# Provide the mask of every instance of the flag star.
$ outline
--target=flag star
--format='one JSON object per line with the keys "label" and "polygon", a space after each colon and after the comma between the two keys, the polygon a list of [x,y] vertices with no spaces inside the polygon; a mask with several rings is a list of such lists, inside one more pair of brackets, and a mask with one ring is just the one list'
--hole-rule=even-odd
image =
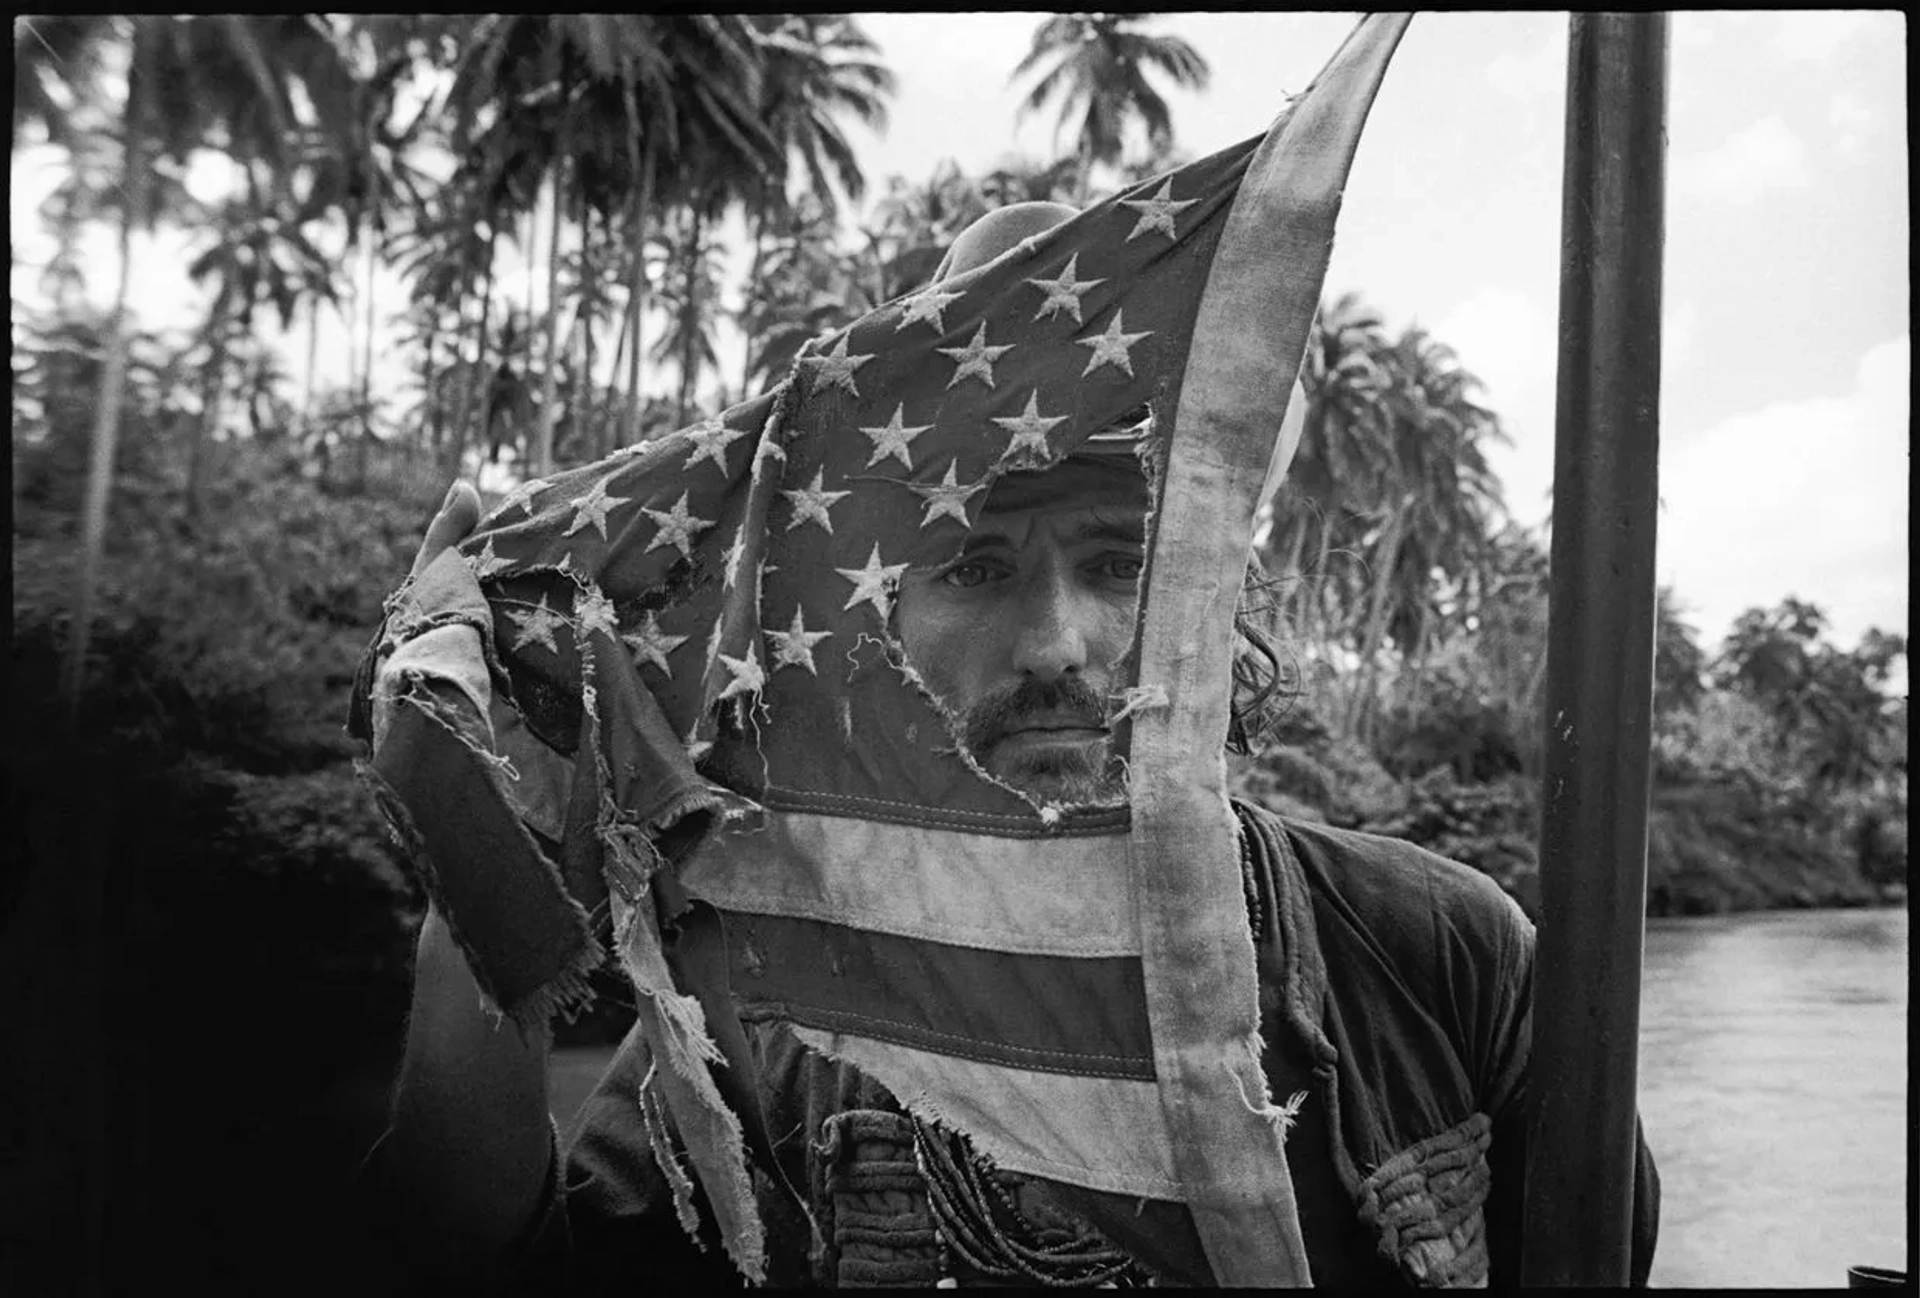
{"label": "flag star", "polygon": [[644,660],[656,667],[670,679],[672,674],[668,656],[690,637],[669,635],[660,630],[654,613],[648,611],[638,631],[621,635],[621,640],[634,654],[636,661]]}
{"label": "flag star", "polygon": [[497,572],[511,567],[513,561],[497,556],[494,551],[494,538],[489,537],[480,552],[464,557],[476,580],[485,580]]}
{"label": "flag star", "polygon": [[961,348],[940,348],[936,350],[958,362],[957,369],[946,387],[951,388],[970,376],[978,378],[990,388],[994,386],[992,365],[1003,353],[1012,350],[1012,345],[990,346],[986,344],[986,326],[983,320],[967,347]]}
{"label": "flag star", "polygon": [[560,652],[553,632],[569,624],[567,619],[549,606],[547,597],[544,593],[535,607],[530,610],[509,610],[507,616],[519,630],[513,646],[517,651],[536,643],[555,654]]}
{"label": "flag star", "polygon": [[790,531],[809,521],[816,523],[830,535],[833,531],[829,509],[840,499],[850,494],[850,491],[827,491],[823,489],[823,470],[817,472],[811,484],[803,489],[782,490],[781,494],[791,502],[793,514],[786,529]]}
{"label": "flag star", "polygon": [[905,301],[902,317],[896,327],[896,333],[915,323],[929,323],[937,335],[944,332],[943,312],[948,305],[964,295],[957,293],[944,293],[931,287]]}
{"label": "flag star", "polygon": [[933,425],[905,427],[903,419],[903,404],[897,404],[896,409],[888,423],[883,426],[863,427],[859,430],[874,441],[874,449],[866,467],[872,467],[884,459],[891,457],[896,458],[908,469],[912,469],[908,445],[918,436]]}
{"label": "flag star", "polygon": [[613,639],[618,635],[615,610],[611,601],[600,590],[590,590],[576,599],[575,614],[581,629],[588,631],[598,631]]}
{"label": "flag star", "polygon": [[584,495],[567,501],[576,511],[574,519],[562,535],[571,535],[582,530],[590,523],[604,540],[607,536],[607,514],[616,503],[626,503],[630,498],[611,496],[608,491],[609,479],[604,478],[595,482],[592,488]]}
{"label": "flag star", "polygon": [[873,358],[872,354],[847,354],[850,332],[842,334],[834,349],[825,356],[814,355],[804,358],[803,364],[815,367],[814,380],[816,391],[828,387],[843,387],[851,396],[858,397],[859,391],[854,380],[854,372]]}
{"label": "flag star", "polygon": [[877,542],[873,548],[867,565],[861,569],[836,569],[837,573],[854,584],[854,589],[842,610],[850,610],[860,603],[871,603],[884,620],[889,615],[888,600],[890,596],[890,588],[908,568],[909,564],[886,565],[882,563]]}
{"label": "flag star", "polygon": [[802,607],[797,605],[788,631],[763,631],[764,636],[773,644],[773,672],[788,666],[802,666],[811,674],[818,675],[813,657],[813,645],[831,636],[832,632],[809,632],[805,627]]}
{"label": "flag star", "polygon": [[724,654],[718,655],[719,661],[725,664],[732,676],[731,682],[715,697],[715,702],[741,695],[760,692],[765,683],[765,674],[758,661],[756,653],[751,647],[743,658],[734,658]]}
{"label": "flag star", "polygon": [[1029,393],[1029,399],[1022,414],[1015,417],[994,417],[992,422],[1014,435],[1005,453],[1011,456],[1027,450],[1043,456],[1048,452],[1047,433],[1054,427],[1067,420],[1066,416],[1042,417],[1037,410],[1037,389]]}
{"label": "flag star", "polygon": [[1129,378],[1134,377],[1128,350],[1140,340],[1151,335],[1152,330],[1129,334],[1123,332],[1122,312],[1117,309],[1105,332],[1089,338],[1075,339],[1076,343],[1094,348],[1081,377],[1091,374],[1099,366],[1110,364],[1122,370]]}
{"label": "flag star", "polygon": [[657,534],[648,546],[647,551],[669,544],[676,545],[683,557],[690,556],[693,535],[713,527],[712,522],[696,518],[687,510],[688,494],[684,490],[670,511],[660,511],[645,507],[642,511],[655,520],[659,527]]}
{"label": "flag star", "polygon": [[727,469],[726,460],[728,449],[732,443],[747,435],[747,430],[729,427],[719,418],[711,418],[687,432],[688,438],[695,443],[682,468],[690,470],[701,459],[711,459],[724,475]]}
{"label": "flag star", "polygon": [[534,479],[522,483],[503,501],[495,512],[496,517],[502,515],[514,508],[522,508],[530,517],[534,511],[533,499],[541,491],[551,485],[541,479]]}
{"label": "flag star", "polygon": [[1171,200],[1171,179],[1164,182],[1153,198],[1143,200],[1121,200],[1121,205],[1139,211],[1141,215],[1125,242],[1129,242],[1144,232],[1156,230],[1165,234],[1171,239],[1177,239],[1174,217],[1187,207],[1194,205],[1198,200]]}
{"label": "flag star", "polygon": [[1083,323],[1080,296],[1107,280],[1095,279],[1082,282],[1077,279],[1077,253],[1074,253],[1056,280],[1029,279],[1025,282],[1043,290],[1047,296],[1034,317],[1035,322],[1064,310],[1070,314],[1076,326]]}
{"label": "flag star", "polygon": [[929,526],[941,517],[952,517],[965,526],[969,523],[966,511],[966,503],[969,498],[986,487],[985,481],[961,485],[957,480],[957,458],[951,462],[941,483],[933,485],[907,484],[928,503],[921,527]]}

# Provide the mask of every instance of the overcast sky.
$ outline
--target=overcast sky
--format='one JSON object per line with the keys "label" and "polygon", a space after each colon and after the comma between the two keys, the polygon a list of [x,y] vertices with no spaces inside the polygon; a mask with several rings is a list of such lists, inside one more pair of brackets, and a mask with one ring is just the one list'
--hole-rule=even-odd
{"label": "overcast sky", "polygon": [[[1838,642],[1850,645],[1867,626],[1906,631],[1908,578],[1909,244],[1905,19],[1900,13],[1679,12],[1672,19],[1659,567],[1710,647],[1742,609],[1797,594],[1827,610]],[[1396,327],[1424,324],[1480,375],[1515,444],[1494,454],[1513,514],[1529,524],[1544,518],[1550,485],[1566,30],[1564,14],[1424,14],[1414,19],[1374,107],[1345,196],[1326,295],[1358,290]],[[976,174],[1011,154],[1051,157],[1053,114],[1036,115],[1015,131],[1016,90],[1006,82],[1040,18],[1030,13],[882,14],[862,19],[901,81],[885,138],[852,132],[876,192],[890,173],[922,181],[942,157]],[[1162,16],[1154,26],[1192,41],[1214,71],[1206,93],[1170,92],[1179,147],[1197,157],[1264,130],[1288,93],[1303,89],[1352,25],[1352,15],[1214,13]],[[151,312],[184,299],[178,258],[152,257],[135,290]],[[21,231],[46,184],[15,160],[16,255],[38,261]]]}

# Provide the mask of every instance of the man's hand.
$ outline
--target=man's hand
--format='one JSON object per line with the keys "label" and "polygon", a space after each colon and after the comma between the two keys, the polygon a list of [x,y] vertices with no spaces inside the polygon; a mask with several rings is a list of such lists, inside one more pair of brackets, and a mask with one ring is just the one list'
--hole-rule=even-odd
{"label": "man's hand", "polygon": [[472,485],[462,480],[456,480],[449,489],[438,512],[430,523],[420,548],[411,567],[409,577],[417,577],[444,550],[458,544],[476,529],[481,510],[478,492]]}

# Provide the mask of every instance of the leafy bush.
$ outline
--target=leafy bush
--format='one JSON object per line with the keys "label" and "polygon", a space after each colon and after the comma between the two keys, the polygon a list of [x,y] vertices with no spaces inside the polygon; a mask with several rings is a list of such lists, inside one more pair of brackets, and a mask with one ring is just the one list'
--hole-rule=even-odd
{"label": "leafy bush", "polygon": [[1395,813],[1359,824],[1356,828],[1409,841],[1489,875],[1531,915],[1537,917],[1539,901],[1537,842],[1539,818],[1538,791],[1534,782],[1514,776],[1483,784],[1461,784],[1447,767],[1438,767],[1406,786],[1407,798],[1404,807]]}

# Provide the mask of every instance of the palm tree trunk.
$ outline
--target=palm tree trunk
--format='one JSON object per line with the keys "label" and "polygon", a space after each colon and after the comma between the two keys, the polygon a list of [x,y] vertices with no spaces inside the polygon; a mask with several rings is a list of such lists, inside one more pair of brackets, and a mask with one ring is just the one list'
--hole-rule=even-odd
{"label": "palm tree trunk", "polygon": [[[373,220],[369,217],[364,228],[365,292],[364,310],[365,318],[360,342],[363,350],[358,401],[362,431],[356,454],[356,491],[364,492],[367,486],[373,436],[373,415],[371,397],[371,371],[374,353],[374,335],[376,327],[376,282],[377,256],[375,246],[376,235]],[[378,191],[371,191],[368,200],[370,205],[378,203]]]}
{"label": "palm tree trunk", "polygon": [[606,398],[606,411],[608,454],[623,445],[622,430],[624,423],[619,398],[620,387],[630,335],[632,313],[623,307],[620,313],[620,326],[617,334]]}
{"label": "palm tree trunk", "polygon": [[321,299],[316,295],[310,299],[308,318],[308,342],[306,362],[306,377],[299,421],[299,444],[303,446],[312,429],[314,401],[317,387],[317,356]]}
{"label": "palm tree trunk", "polygon": [[[63,682],[70,726],[77,724],[88,645],[95,608],[127,369],[127,305],[132,269],[131,246],[133,229],[147,223],[151,181],[144,154],[147,108],[147,77],[130,78],[124,130],[125,206],[118,234],[119,274],[96,398],[82,516],[80,573]],[[135,54],[149,19],[135,18]]]}
{"label": "palm tree trunk", "polygon": [[[490,219],[487,258],[482,274],[483,307],[476,328],[475,356],[458,396],[453,425],[449,432],[444,464],[449,475],[457,475],[461,467],[476,407],[479,388],[485,372],[485,352],[488,320],[492,292],[493,254],[497,225]],[[463,305],[472,288],[471,280],[463,286],[462,301]],[[454,345],[457,357],[460,341],[456,335]]]}
{"label": "palm tree trunk", "polygon": [[697,377],[700,304],[697,297],[704,219],[699,207],[690,208],[686,243],[683,249],[683,291],[681,309],[681,330],[680,385],[676,408],[675,428],[685,427],[692,402],[693,391]]}
{"label": "palm tree trunk", "polygon": [[1375,567],[1369,603],[1369,612],[1363,639],[1354,690],[1349,703],[1346,728],[1349,734],[1357,738],[1371,708],[1378,675],[1377,656],[1388,618],[1393,575],[1404,534],[1406,513],[1410,503],[1403,501],[1390,520],[1381,547],[1382,554]]}
{"label": "palm tree trunk", "polygon": [[643,338],[643,311],[647,287],[645,257],[647,215],[652,199],[652,168],[650,160],[643,170],[640,185],[632,195],[629,236],[632,242],[632,261],[628,308],[628,396],[625,444],[631,445],[640,441],[641,417],[640,363]]}
{"label": "palm tree trunk", "polygon": [[[492,383],[493,371],[488,359],[488,345],[491,311],[495,280],[493,265],[495,237],[490,231],[488,259],[485,277],[472,391],[477,399],[478,417],[469,425],[463,425],[457,436],[458,453],[463,457],[469,426],[480,443],[485,445],[489,436],[492,413]],[[454,468],[457,473],[461,461],[456,461]]]}
{"label": "palm tree trunk", "polygon": [[224,317],[227,295],[224,284],[210,312],[208,327],[210,355],[206,370],[202,377],[202,409],[200,418],[193,423],[190,435],[185,496],[184,521],[190,530],[197,529],[202,518],[207,449],[219,416],[227,364]]}
{"label": "palm tree trunk", "polygon": [[[761,212],[753,212],[748,215],[752,225],[750,241],[752,251],[747,282],[750,304],[759,290],[761,270],[765,253],[764,240],[765,215]],[[754,367],[754,334],[746,332],[741,375],[740,393],[743,401],[749,393]]]}
{"label": "palm tree trunk", "polygon": [[545,477],[551,472],[561,343],[559,332],[560,243],[563,224],[566,166],[570,144],[569,115],[563,111],[559,143],[551,173],[553,199],[548,261],[546,372],[543,379],[541,400],[534,414],[534,440],[533,471],[536,477]]}
{"label": "palm tree trunk", "polygon": [[574,328],[580,329],[580,374],[574,380],[574,426],[589,459],[601,459],[612,447],[603,447],[599,422],[593,418],[593,251],[593,209],[589,208],[587,186],[582,186],[574,198],[575,223],[580,227],[580,311],[574,315]]}

